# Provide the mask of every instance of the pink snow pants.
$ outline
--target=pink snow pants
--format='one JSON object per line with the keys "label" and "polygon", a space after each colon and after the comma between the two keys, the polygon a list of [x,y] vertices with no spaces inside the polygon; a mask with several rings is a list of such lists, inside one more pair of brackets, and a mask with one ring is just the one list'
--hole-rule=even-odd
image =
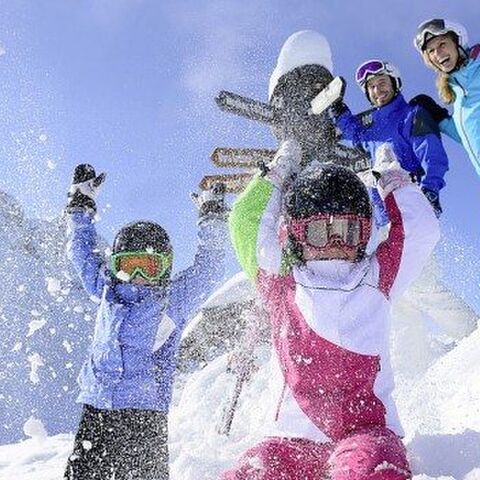
{"label": "pink snow pants", "polygon": [[406,450],[399,438],[391,431],[382,427],[375,427],[354,434],[333,444],[320,444],[310,440],[295,438],[291,439],[276,437],[269,437],[243,454],[236,467],[222,474],[221,480],[407,480],[412,478],[406,456]]}

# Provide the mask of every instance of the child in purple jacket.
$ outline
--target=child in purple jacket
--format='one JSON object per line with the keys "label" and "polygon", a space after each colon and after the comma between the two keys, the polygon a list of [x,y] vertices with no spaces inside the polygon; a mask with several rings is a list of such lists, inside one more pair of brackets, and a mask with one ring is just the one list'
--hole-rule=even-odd
{"label": "child in purple jacket", "polygon": [[224,189],[218,187],[200,197],[199,240],[193,266],[171,277],[173,251],[168,235],[160,225],[146,221],[133,222],[123,227],[115,237],[110,262],[104,259],[97,247],[93,216],[96,210],[95,196],[105,174],[97,176],[93,167],[85,164],[76,167],[66,210],[69,224],[69,242],[68,253],[88,293],[99,301],[94,337],[88,356],[79,377],[81,391],[78,400],[84,407],[72,454],[68,460],[65,476],[68,480],[121,479],[168,480],[168,440],[167,417],[172,394],[172,385],[175,369],[175,356],[185,324],[192,313],[220,282],[224,273],[224,240],[226,236],[226,210],[224,202]]}

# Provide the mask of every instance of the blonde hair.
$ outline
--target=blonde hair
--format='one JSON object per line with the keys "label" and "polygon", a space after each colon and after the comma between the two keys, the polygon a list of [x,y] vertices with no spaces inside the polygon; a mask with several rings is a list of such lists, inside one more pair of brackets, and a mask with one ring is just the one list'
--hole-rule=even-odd
{"label": "blonde hair", "polygon": [[[433,65],[429,58],[428,54],[425,49],[422,53],[424,62],[428,67],[434,70],[438,73],[436,81],[437,90],[440,98],[443,102],[447,104],[451,104],[455,101],[456,97],[455,93],[452,88],[449,82],[449,74],[439,71],[439,69]],[[447,35],[454,40],[457,46],[459,53],[459,63],[464,55],[462,51],[458,46],[458,38],[455,34],[451,32],[447,32],[446,36]]]}

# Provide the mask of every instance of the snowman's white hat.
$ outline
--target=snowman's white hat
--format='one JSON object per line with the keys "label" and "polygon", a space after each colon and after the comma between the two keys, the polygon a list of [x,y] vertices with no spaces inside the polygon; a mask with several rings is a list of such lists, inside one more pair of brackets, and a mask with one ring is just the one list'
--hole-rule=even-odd
{"label": "snowman's white hat", "polygon": [[281,49],[278,57],[277,64],[271,75],[269,83],[269,98],[271,98],[273,91],[281,76],[298,67],[312,64],[325,66],[331,72],[333,68],[332,56],[329,43],[325,37],[319,33],[311,30],[303,30],[293,34],[286,40]]}

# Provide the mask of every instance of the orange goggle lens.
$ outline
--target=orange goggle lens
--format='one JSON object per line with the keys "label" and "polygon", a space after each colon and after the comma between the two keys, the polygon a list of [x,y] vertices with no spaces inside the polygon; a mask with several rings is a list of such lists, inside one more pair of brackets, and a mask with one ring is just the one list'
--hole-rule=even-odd
{"label": "orange goggle lens", "polygon": [[161,279],[168,271],[172,264],[172,254],[149,253],[135,252],[123,252],[112,255],[112,270],[115,276],[122,271],[132,279],[139,275],[147,280],[151,281]]}

